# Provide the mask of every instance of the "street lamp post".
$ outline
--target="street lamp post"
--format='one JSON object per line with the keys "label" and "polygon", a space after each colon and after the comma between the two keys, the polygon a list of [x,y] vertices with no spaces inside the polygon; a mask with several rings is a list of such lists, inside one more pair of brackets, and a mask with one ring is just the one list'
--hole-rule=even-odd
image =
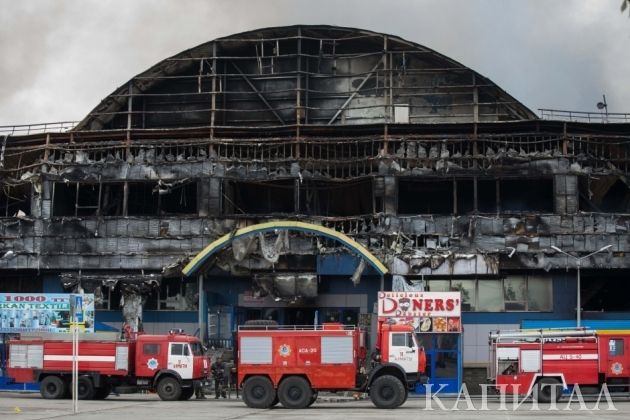
{"label": "street lamp post", "polygon": [[581,261],[601,252],[605,251],[612,247],[612,245],[606,245],[598,250],[591,253],[585,256],[581,257],[577,257],[566,252],[559,248],[555,246],[551,246],[552,249],[576,260],[577,276],[577,308],[576,325],[578,328],[581,327],[581,277],[580,275]]}

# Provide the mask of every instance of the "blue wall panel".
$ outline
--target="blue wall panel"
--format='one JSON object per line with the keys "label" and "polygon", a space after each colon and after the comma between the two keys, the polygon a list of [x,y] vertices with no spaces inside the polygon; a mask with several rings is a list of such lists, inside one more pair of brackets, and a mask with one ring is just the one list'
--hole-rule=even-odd
{"label": "blue wall panel", "polygon": [[[336,254],[334,255],[321,255],[317,256],[317,273],[321,275],[352,275],[356,269],[360,261],[360,258],[356,256],[344,254]],[[367,263],[362,275],[367,276],[373,276],[378,274],[374,268]]]}
{"label": "blue wall panel", "polygon": [[42,277],[43,285],[43,293],[67,293],[63,289],[59,276],[55,275],[45,275]]}
{"label": "blue wall panel", "polygon": [[[196,323],[198,320],[198,315],[197,311],[144,311],[143,312],[143,323],[152,322],[161,322],[170,323],[175,322]],[[114,311],[101,311],[97,310],[95,315],[97,322],[113,322],[122,324],[123,320],[122,313],[120,310]]]}

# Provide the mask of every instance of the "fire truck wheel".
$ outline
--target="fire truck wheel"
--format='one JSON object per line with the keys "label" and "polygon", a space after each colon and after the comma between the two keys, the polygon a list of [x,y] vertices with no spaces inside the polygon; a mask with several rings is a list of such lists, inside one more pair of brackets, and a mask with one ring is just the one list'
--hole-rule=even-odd
{"label": "fire truck wheel", "polygon": [[276,397],[276,393],[272,383],[268,378],[261,376],[253,376],[246,380],[243,386],[243,400],[248,407],[253,408],[267,408],[271,407]]}
{"label": "fire truck wheel", "polygon": [[94,398],[95,394],[95,389],[92,381],[89,377],[85,376],[81,376],[78,380],[77,389],[77,398],[81,400],[90,400]]}
{"label": "fire truck wheel", "polygon": [[300,409],[308,407],[310,404],[313,396],[313,392],[307,380],[298,376],[290,376],[281,382],[278,389],[278,397],[280,401],[285,408],[296,409]]}
{"label": "fire truck wheel", "polygon": [[539,402],[543,403],[547,403],[551,402],[552,396],[555,391],[555,398],[556,402],[559,400],[562,394],[561,383],[557,378],[550,378],[544,377],[535,384],[534,390],[534,398]]}
{"label": "fire truck wheel", "polygon": [[375,379],[371,386],[370,393],[370,397],[373,403],[377,408],[392,409],[398,407],[404,402],[405,396],[405,386],[397,377],[390,375],[384,375]]}
{"label": "fire truck wheel", "polygon": [[41,381],[40,386],[40,392],[43,398],[48,399],[60,399],[64,397],[66,390],[65,383],[61,378],[57,376],[51,375],[52,376],[47,376]]}
{"label": "fire truck wheel", "polygon": [[182,392],[182,388],[179,382],[176,378],[170,377],[165,377],[159,381],[157,388],[157,392],[160,398],[165,401],[178,401]]}
{"label": "fire truck wheel", "polygon": [[318,397],[318,391],[314,391],[311,400],[308,405],[308,407],[315,403]]}

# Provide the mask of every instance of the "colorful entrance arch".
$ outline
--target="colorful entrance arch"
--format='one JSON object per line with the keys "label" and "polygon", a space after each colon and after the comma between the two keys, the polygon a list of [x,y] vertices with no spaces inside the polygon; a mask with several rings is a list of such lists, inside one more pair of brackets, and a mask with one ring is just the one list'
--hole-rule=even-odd
{"label": "colorful entrance arch", "polygon": [[195,273],[207,260],[211,256],[229,245],[232,240],[247,236],[254,234],[278,230],[284,230],[299,231],[323,236],[337,241],[357,253],[369,263],[379,274],[383,275],[389,271],[376,257],[363,246],[346,235],[329,228],[309,223],[296,221],[273,221],[254,225],[239,229],[235,232],[227,234],[214,241],[205,248],[198,254],[186,265],[182,271],[185,276],[189,276]]}

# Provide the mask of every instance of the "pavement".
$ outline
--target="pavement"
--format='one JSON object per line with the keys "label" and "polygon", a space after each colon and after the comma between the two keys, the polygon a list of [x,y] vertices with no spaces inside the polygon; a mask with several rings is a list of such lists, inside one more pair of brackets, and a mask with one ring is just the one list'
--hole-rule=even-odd
{"label": "pavement", "polygon": [[195,419],[211,420],[216,419],[247,419],[278,420],[293,419],[299,416],[301,420],[319,419],[342,420],[358,419],[365,420],[378,419],[395,414],[399,418],[445,419],[452,420],[476,418],[484,420],[499,420],[526,417],[533,419],[565,419],[571,415],[571,420],[596,418],[601,419],[630,419],[630,397],[614,398],[612,410],[602,399],[599,409],[595,409],[596,397],[586,397],[583,407],[576,401],[569,404],[566,396],[554,407],[537,405],[528,400],[517,407],[512,407],[510,399],[503,407],[497,398],[491,399],[484,408],[481,398],[471,397],[468,403],[462,398],[457,405],[458,410],[452,410],[458,400],[454,397],[440,397],[441,406],[433,399],[429,404],[425,396],[411,396],[405,404],[394,411],[376,409],[368,399],[356,400],[350,395],[338,394],[324,394],[310,409],[298,410],[283,409],[280,405],[271,409],[263,410],[247,408],[242,401],[236,398],[215,400],[211,395],[209,399],[172,402],[161,401],[155,394],[130,394],[118,396],[110,395],[108,399],[100,401],[79,401],[79,413],[72,415],[72,400],[45,400],[35,393],[1,392],[0,397],[0,419],[32,420],[45,419],[80,419],[101,420],[148,419],[152,420]]}

